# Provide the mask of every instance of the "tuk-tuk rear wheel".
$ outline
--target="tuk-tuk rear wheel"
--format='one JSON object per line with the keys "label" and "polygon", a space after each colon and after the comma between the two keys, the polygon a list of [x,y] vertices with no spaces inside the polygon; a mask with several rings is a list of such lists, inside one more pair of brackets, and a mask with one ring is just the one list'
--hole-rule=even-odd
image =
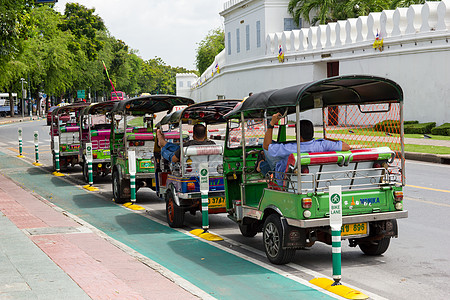
{"label": "tuk-tuk rear wheel", "polygon": [[256,222],[250,222],[252,223],[244,224],[240,223],[239,226],[240,231],[243,236],[246,237],[254,237],[258,232],[258,227]]}
{"label": "tuk-tuk rear wheel", "polygon": [[169,190],[166,194],[166,215],[167,221],[170,227],[175,228],[179,228],[183,226],[184,222],[184,214],[185,214],[184,210],[175,203],[174,198],[173,192]]}
{"label": "tuk-tuk rear wheel", "polygon": [[89,183],[88,166],[88,164],[84,159],[82,164],[83,174],[83,178],[86,183]]}
{"label": "tuk-tuk rear wheel", "polygon": [[290,262],[293,258],[295,254],[295,249],[283,249],[282,245],[283,237],[283,230],[280,218],[277,214],[271,214],[266,220],[264,224],[263,235],[263,240],[265,252],[267,257],[271,263],[279,265],[285,264]]}
{"label": "tuk-tuk rear wheel", "polygon": [[359,247],[364,254],[371,256],[377,256],[382,254],[387,251],[388,248],[390,244],[390,237],[385,237],[380,240],[361,243],[360,242]]}

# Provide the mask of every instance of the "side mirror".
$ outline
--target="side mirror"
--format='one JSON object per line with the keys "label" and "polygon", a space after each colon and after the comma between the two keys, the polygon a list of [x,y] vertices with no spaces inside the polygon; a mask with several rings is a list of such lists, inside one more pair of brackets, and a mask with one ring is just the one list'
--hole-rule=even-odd
{"label": "side mirror", "polygon": [[231,121],[229,123],[229,128],[232,129],[240,128],[240,124],[239,122]]}

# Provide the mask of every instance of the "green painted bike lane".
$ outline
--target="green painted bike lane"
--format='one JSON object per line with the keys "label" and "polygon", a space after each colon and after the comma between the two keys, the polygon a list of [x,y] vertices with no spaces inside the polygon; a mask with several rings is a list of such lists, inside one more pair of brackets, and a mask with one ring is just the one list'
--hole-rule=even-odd
{"label": "green painted bike lane", "polygon": [[72,214],[77,216],[104,232],[111,237],[126,245],[185,279],[212,296],[221,299],[248,299],[252,298],[261,299],[286,299],[290,298],[307,299],[335,299],[329,295],[278,274],[211,245],[205,242],[172,229],[133,212],[73,185],[66,181],[15,157],[11,158],[0,152],[0,170],[16,182],[43,197]]}

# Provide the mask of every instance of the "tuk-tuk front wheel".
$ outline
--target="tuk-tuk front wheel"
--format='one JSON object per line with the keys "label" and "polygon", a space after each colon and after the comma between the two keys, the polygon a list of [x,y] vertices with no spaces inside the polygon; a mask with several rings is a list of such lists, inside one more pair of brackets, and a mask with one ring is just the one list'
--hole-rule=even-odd
{"label": "tuk-tuk front wheel", "polygon": [[239,228],[241,233],[244,237],[254,237],[258,232],[258,224],[255,222],[251,222],[246,224],[242,223],[239,224]]}
{"label": "tuk-tuk front wheel", "polygon": [[89,183],[88,165],[87,161],[83,160],[82,164],[81,164],[83,171],[83,178],[86,183]]}
{"label": "tuk-tuk front wheel", "polygon": [[120,173],[116,170],[114,170],[112,174],[112,183],[113,195],[115,202],[121,204],[126,202],[130,199],[125,198],[123,195],[124,183],[120,176]]}
{"label": "tuk-tuk front wheel", "polygon": [[283,230],[280,217],[276,214],[271,214],[266,220],[264,224],[263,235],[263,239],[265,252],[267,257],[271,263],[279,265],[285,264],[290,262],[293,258],[295,254],[295,249],[283,249],[282,245],[283,235]]}
{"label": "tuk-tuk front wheel", "polygon": [[166,215],[167,221],[170,227],[175,228],[180,228],[183,226],[184,222],[184,217],[185,213],[184,210],[175,203],[174,198],[173,192],[170,189],[166,194]]}

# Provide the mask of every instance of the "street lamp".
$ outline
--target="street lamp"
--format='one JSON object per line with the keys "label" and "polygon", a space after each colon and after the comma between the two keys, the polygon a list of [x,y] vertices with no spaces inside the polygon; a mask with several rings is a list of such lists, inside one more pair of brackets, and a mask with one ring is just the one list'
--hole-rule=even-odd
{"label": "street lamp", "polygon": [[22,95],[22,108],[21,106],[22,114],[22,118],[24,118],[24,91],[23,86],[24,82],[27,83],[24,78],[22,78],[20,79],[22,86],[22,91],[21,89]]}

